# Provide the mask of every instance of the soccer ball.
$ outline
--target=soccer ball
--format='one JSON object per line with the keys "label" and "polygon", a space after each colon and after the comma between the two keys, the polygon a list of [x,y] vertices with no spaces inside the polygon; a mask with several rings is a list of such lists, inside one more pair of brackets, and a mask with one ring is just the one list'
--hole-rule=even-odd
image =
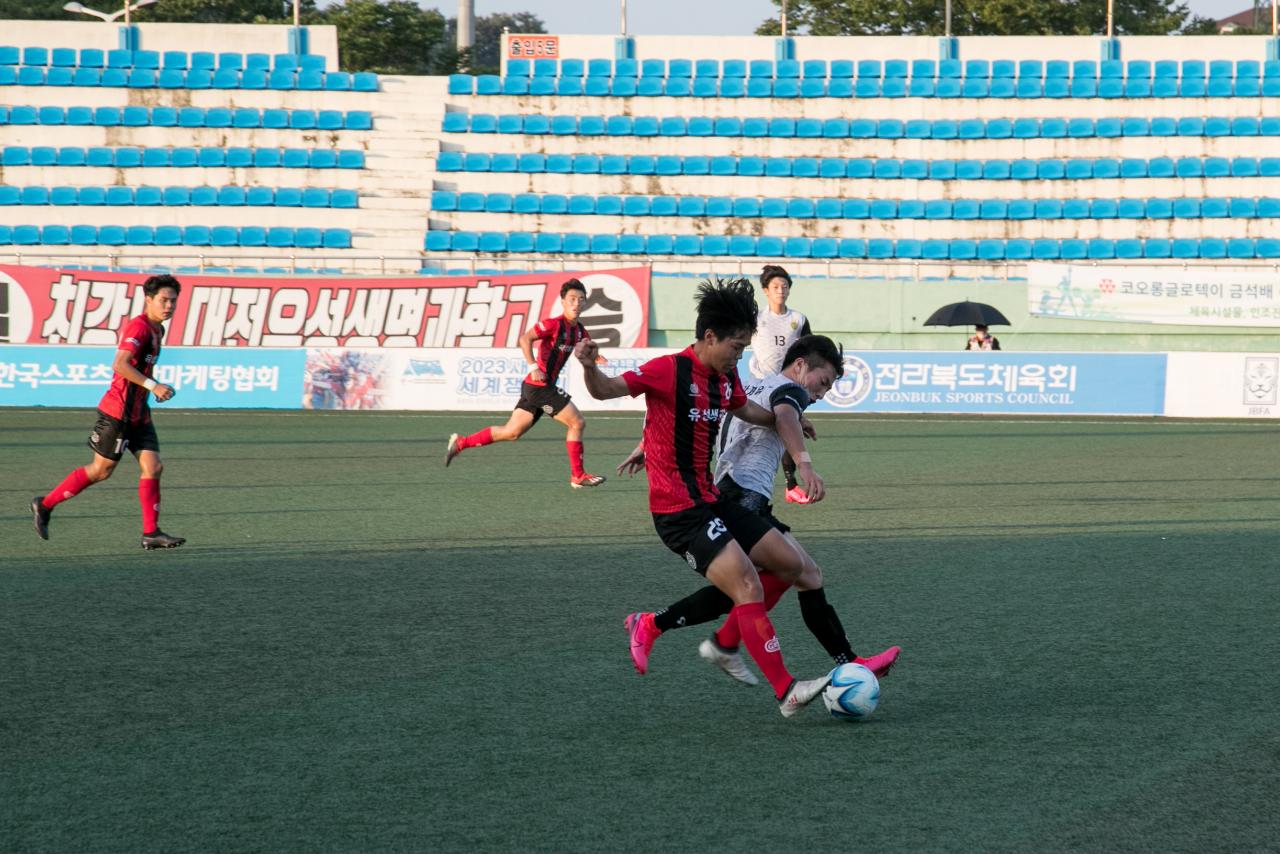
{"label": "soccer ball", "polygon": [[850,663],[839,666],[832,671],[830,683],[823,693],[824,702],[833,717],[846,720],[861,720],[872,714],[877,707],[880,693],[878,681],[873,673],[863,665]]}

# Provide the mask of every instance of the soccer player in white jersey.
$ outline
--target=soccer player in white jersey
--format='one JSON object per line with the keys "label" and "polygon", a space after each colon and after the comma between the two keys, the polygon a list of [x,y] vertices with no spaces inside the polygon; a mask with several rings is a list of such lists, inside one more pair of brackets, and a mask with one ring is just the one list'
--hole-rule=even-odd
{"label": "soccer player in white jersey", "polygon": [[[757,328],[751,342],[752,356],[748,364],[752,377],[758,380],[777,374],[782,369],[784,357],[789,347],[799,338],[810,334],[810,325],[805,315],[786,306],[793,280],[782,266],[765,265],[759,280],[766,297],[766,306],[759,310],[757,317]],[[796,466],[789,457],[784,456],[783,465],[786,487],[785,500],[790,503],[807,504],[811,501],[806,490],[799,487],[796,478]]]}
{"label": "soccer player in white jersey", "polygon": [[[865,659],[854,654],[838,616],[826,600],[821,569],[790,532],[790,528],[772,515],[771,497],[777,469],[785,451],[791,448],[809,499],[819,501],[825,496],[825,485],[813,469],[810,454],[805,449],[801,415],[811,402],[822,398],[843,372],[843,354],[828,337],[811,335],[798,339],[785,354],[782,371],[746,387],[747,398],[775,413],[775,428],[758,427],[731,417],[722,432],[715,477],[722,500],[758,516],[783,535],[790,547],[785,565],[775,565],[760,574],[766,609],[771,609],[791,585],[797,586],[802,615],[808,628],[837,663],[861,663],[881,677],[889,671],[902,651],[897,645]],[[730,619],[699,647],[699,654],[738,680],[753,686],[759,681],[741,658],[737,628]],[[700,622],[704,612],[691,603],[705,607],[713,591],[705,589],[666,610],[679,612],[673,623],[682,627]],[[638,471],[643,465],[643,450],[639,447],[619,467],[619,473]],[[730,603],[725,597],[722,613],[727,613]]]}

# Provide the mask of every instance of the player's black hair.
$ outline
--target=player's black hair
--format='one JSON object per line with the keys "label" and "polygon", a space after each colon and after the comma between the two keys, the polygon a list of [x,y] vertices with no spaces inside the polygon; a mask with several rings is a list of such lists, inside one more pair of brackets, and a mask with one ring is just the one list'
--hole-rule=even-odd
{"label": "player's black hair", "polygon": [[178,280],[174,276],[166,274],[150,276],[143,284],[143,288],[144,294],[148,297],[154,297],[162,288],[170,288],[174,289],[176,294],[180,294],[181,290],[181,286]]}
{"label": "player's black hair", "polygon": [[758,308],[751,283],[745,278],[724,280],[717,277],[701,281],[697,287],[696,304],[697,309],[696,338],[702,340],[707,329],[713,330],[717,338],[728,338],[744,331],[752,333],[756,330]]}
{"label": "player's black hair", "polygon": [[788,286],[792,286],[792,280],[789,274],[783,267],[776,265],[765,265],[760,276],[760,284],[762,288],[766,288],[771,280],[775,278],[782,278],[786,280]]}
{"label": "player's black hair", "polygon": [[844,375],[843,349],[827,336],[819,335],[806,335],[796,340],[787,350],[783,362],[783,370],[799,358],[803,358],[811,365],[815,362],[824,362],[834,367],[837,379]]}
{"label": "player's black hair", "polygon": [[560,290],[560,297],[563,298],[571,290],[577,290],[581,292],[585,298],[587,294],[587,290],[584,284],[577,278],[570,278],[563,283]]}

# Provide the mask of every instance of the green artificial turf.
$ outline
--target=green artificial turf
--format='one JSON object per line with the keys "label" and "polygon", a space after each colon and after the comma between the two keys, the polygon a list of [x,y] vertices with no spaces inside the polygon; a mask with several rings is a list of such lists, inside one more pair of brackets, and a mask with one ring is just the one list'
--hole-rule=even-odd
{"label": "green artificial turf", "polygon": [[[642,482],[612,476],[640,429],[636,415],[588,419],[587,469],[611,476],[599,489],[570,491],[561,425],[542,423],[520,442],[465,452],[448,470],[441,463],[447,433],[473,431],[506,415],[160,412],[165,530],[189,538],[179,551],[141,552],[134,463],[55,511],[49,543],[32,533],[26,503],[86,460],[92,412],[0,411],[0,851],[1063,851],[1274,851],[1280,832],[1280,431],[1273,425],[1215,422],[819,418],[815,461],[831,492],[822,505],[778,509],[825,570],[829,595],[859,652],[902,644],[901,664],[884,680],[880,710],[864,724],[839,723],[817,707],[786,721],[766,688],[739,686],[696,656],[705,627],[660,638],[646,678],[632,672],[621,622],[627,611],[666,605],[702,583],[653,533]],[[773,612],[789,665],[803,679],[831,668],[789,595]]]}

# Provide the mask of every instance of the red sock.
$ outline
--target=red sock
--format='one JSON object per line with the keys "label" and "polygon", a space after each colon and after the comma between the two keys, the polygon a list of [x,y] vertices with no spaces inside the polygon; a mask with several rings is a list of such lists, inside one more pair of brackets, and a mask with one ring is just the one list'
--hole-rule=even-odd
{"label": "red sock", "polygon": [[51,509],[60,503],[77,495],[91,484],[90,480],[83,467],[74,470],[42,500],[46,508]]}
{"label": "red sock", "polygon": [[151,534],[158,529],[158,522],[160,506],[160,484],[159,479],[144,479],[139,479],[138,493],[142,511],[143,525],[143,534]]}
{"label": "red sock", "polygon": [[780,700],[790,686],[793,680],[783,661],[775,631],[762,602],[737,605],[730,616],[737,618],[742,636],[742,640],[751,656],[772,687],[776,697]]}
{"label": "red sock", "polygon": [[[770,573],[761,572],[759,576],[764,590],[764,608],[770,612],[791,585]],[[722,647],[728,649],[737,648],[741,642],[741,634],[737,620],[729,616],[715,634],[716,642]]]}
{"label": "red sock", "polygon": [[460,438],[458,444],[459,451],[471,447],[480,447],[493,443],[492,432],[492,428],[485,428],[477,432],[468,436]]}
{"label": "red sock", "polygon": [[583,462],[583,443],[579,441],[566,440],[567,451],[571,466],[571,473],[573,477],[580,477],[585,474]]}

